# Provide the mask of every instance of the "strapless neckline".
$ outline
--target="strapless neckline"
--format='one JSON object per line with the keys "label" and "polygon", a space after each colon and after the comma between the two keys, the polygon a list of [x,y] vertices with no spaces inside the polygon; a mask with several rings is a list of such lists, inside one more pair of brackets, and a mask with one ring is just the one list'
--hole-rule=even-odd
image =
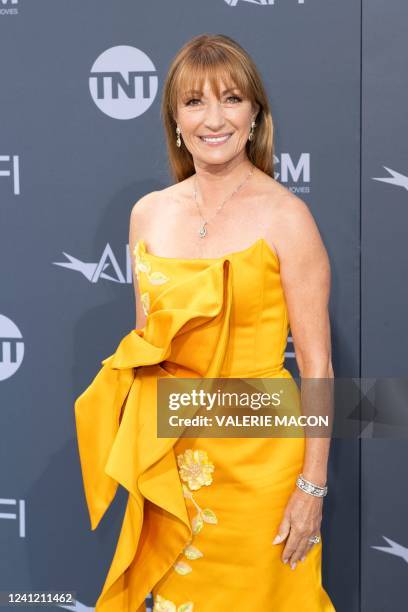
{"label": "strapless neckline", "polygon": [[143,238],[139,239],[136,243],[136,248],[139,244],[143,247],[144,254],[152,258],[164,261],[177,261],[193,263],[196,262],[215,262],[234,257],[250,253],[251,252],[260,246],[264,246],[269,254],[276,262],[279,267],[279,259],[277,254],[272,249],[264,238],[261,237],[245,248],[240,250],[227,253],[221,256],[204,258],[192,258],[170,257],[157,255],[150,252]]}

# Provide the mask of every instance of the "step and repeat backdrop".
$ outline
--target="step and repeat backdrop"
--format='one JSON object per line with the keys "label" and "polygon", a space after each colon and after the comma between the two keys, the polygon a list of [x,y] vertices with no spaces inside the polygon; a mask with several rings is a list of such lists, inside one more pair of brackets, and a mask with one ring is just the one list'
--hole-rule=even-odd
{"label": "step and repeat backdrop", "polygon": [[[0,0],[0,591],[76,591],[76,610],[92,609],[103,584],[119,534],[128,492],[122,488],[96,531],[91,531],[84,497],[76,442],[73,404],[124,335],[135,326],[135,314],[128,235],[130,209],[142,195],[170,184],[160,109],[162,86],[172,57],[189,38],[203,32],[228,34],[248,50],[261,70],[270,99],[275,128],[275,177],[310,205],[325,242],[332,265],[331,314],[334,370],[337,377],[402,377],[406,370],[408,171],[407,4],[405,0],[177,0],[171,2],[20,0]],[[381,612],[405,609],[408,572],[407,493],[403,469],[408,459],[408,441],[361,438],[333,439],[329,467],[329,495],[325,498],[323,528],[323,582],[339,612]],[[294,349],[289,335],[286,354],[287,368],[296,373]],[[147,592],[147,611],[153,605]]]}

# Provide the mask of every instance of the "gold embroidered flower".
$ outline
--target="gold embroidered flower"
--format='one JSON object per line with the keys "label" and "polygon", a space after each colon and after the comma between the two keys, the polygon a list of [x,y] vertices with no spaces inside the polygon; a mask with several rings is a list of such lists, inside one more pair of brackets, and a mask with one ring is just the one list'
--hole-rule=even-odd
{"label": "gold embroidered flower", "polygon": [[187,563],[183,561],[177,561],[173,566],[176,572],[181,575],[185,575],[191,572],[192,570],[191,566]]}
{"label": "gold embroidered flower", "polygon": [[193,602],[189,601],[190,602],[185,602],[185,603],[180,605],[177,609],[177,612],[193,612]]}
{"label": "gold embroidered flower", "polygon": [[[203,485],[207,486],[212,483],[212,473],[214,472],[215,466],[208,458],[207,452],[199,449],[187,449],[184,453],[177,456],[180,478],[186,482],[188,482],[188,486],[182,482],[182,486],[183,496],[193,504],[197,512],[191,521],[191,530],[194,535],[199,534],[203,528],[205,523],[217,524],[218,520],[214,512],[209,508],[201,508],[195,499],[192,491],[200,489]],[[185,547],[182,554],[189,560],[194,561],[204,556],[201,550],[192,544],[192,540],[190,540]],[[181,575],[185,575],[191,572],[192,568],[190,564],[180,559],[173,564],[174,570]]]}
{"label": "gold embroidered flower", "polygon": [[147,275],[149,282],[154,285],[160,285],[166,283],[169,279],[166,275],[159,271],[153,271]]}
{"label": "gold embroidered flower", "polygon": [[138,280],[140,276],[140,272],[145,272],[143,273],[149,274],[151,269],[150,262],[141,255],[140,248],[140,241],[138,241],[135,246],[134,250],[135,264],[135,273]]}
{"label": "gold embroidered flower", "polygon": [[140,297],[141,297],[141,302],[144,313],[147,316],[149,312],[150,306],[150,297],[148,292],[143,292]]}
{"label": "gold embroidered flower", "polygon": [[184,603],[177,607],[173,601],[166,599],[158,594],[157,593],[154,603],[153,612],[193,612],[193,602],[189,601]]}
{"label": "gold embroidered flower", "polygon": [[179,471],[181,479],[186,482],[191,490],[199,490],[203,485],[207,486],[212,483],[212,474],[214,470],[214,465],[208,458],[207,452],[199,449],[187,449],[184,453],[177,456],[177,462],[179,467]]}
{"label": "gold embroidered flower", "polygon": [[140,276],[140,272],[145,273],[150,283],[154,285],[160,285],[165,283],[169,281],[169,277],[160,271],[152,271],[150,262],[148,260],[144,255],[141,249],[142,242],[139,240],[136,244],[133,252],[135,260],[135,271],[136,277],[139,281]]}
{"label": "gold embroidered flower", "polygon": [[196,547],[191,544],[188,545],[188,546],[184,548],[184,553],[187,558],[191,560],[194,560],[199,558],[203,556],[203,553]]}

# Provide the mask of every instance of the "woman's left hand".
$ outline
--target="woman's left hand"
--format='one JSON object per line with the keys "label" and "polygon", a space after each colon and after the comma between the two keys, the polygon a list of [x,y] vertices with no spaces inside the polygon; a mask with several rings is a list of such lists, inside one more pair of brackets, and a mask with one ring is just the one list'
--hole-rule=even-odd
{"label": "woman's left hand", "polygon": [[304,558],[314,544],[308,540],[311,536],[319,535],[322,516],[323,498],[309,494],[296,487],[291,496],[285,509],[284,516],[278,529],[278,533],[272,544],[280,543],[288,537],[282,556],[283,563],[290,562],[291,568],[295,569],[297,561]]}

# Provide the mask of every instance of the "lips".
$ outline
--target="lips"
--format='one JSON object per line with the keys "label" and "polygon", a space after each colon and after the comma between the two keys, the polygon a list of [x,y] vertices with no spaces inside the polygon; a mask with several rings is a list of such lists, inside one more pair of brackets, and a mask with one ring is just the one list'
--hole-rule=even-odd
{"label": "lips", "polygon": [[232,134],[228,132],[228,134],[219,135],[215,136],[199,136],[200,139],[207,144],[221,144],[225,142],[230,138]]}

